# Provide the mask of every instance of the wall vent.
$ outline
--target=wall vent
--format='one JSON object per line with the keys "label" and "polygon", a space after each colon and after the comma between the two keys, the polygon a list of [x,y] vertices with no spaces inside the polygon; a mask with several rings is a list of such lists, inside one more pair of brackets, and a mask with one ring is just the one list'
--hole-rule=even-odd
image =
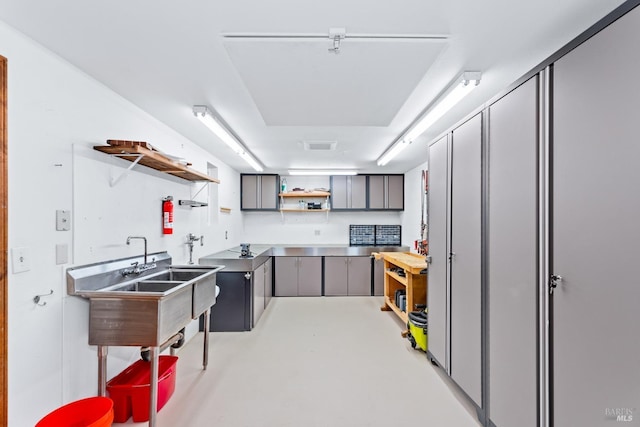
{"label": "wall vent", "polygon": [[331,151],[335,150],[337,145],[337,141],[304,141],[303,144],[305,150],[310,151]]}

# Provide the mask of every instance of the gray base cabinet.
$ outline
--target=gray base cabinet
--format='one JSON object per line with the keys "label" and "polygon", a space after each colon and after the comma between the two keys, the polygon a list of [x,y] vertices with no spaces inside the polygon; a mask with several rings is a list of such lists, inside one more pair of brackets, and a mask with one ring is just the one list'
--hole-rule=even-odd
{"label": "gray base cabinet", "polygon": [[253,327],[255,327],[263,313],[265,308],[265,265],[263,264],[257,267],[253,273]]}
{"label": "gray base cabinet", "polygon": [[370,257],[325,257],[325,281],[324,296],[339,296],[343,295],[360,296],[371,296],[371,261]]}
{"label": "gray base cabinet", "polygon": [[322,292],[322,257],[275,257],[275,296],[321,296]]}
{"label": "gray base cabinet", "polygon": [[373,259],[373,296],[384,296],[384,260],[381,258],[377,260]]}

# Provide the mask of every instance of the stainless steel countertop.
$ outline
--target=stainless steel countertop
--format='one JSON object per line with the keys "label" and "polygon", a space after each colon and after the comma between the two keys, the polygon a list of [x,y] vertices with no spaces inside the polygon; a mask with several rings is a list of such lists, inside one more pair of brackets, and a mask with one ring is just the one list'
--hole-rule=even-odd
{"label": "stainless steel countertop", "polygon": [[250,249],[253,256],[250,258],[240,258],[240,246],[235,247],[216,253],[204,256],[199,258],[199,264],[206,265],[214,265],[225,264],[225,269],[220,273],[231,272],[240,272],[253,271],[273,256],[357,256],[361,257],[370,256],[372,252],[408,252],[410,247],[404,246],[380,247],[368,246],[326,245],[269,245],[251,244]]}

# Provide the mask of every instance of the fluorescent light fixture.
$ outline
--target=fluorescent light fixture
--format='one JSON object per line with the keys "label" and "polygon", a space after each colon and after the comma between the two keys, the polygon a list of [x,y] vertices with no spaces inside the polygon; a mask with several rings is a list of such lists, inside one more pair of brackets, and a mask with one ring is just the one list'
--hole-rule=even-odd
{"label": "fluorescent light fixture", "polygon": [[288,171],[289,175],[305,175],[309,176],[320,175],[357,175],[357,170],[333,169],[290,169]]}
{"label": "fluorescent light fixture", "polygon": [[439,96],[439,100],[432,107],[427,110],[425,114],[412,125],[408,132],[404,135],[389,149],[379,159],[377,163],[379,166],[383,166],[396,156],[401,151],[441,118],[447,112],[470,92],[480,83],[481,72],[465,72],[459,77]]}
{"label": "fluorescent light fixture", "polygon": [[260,172],[264,170],[260,164],[246,148],[212,113],[206,106],[197,105],[193,107],[193,112],[196,117],[227,145],[256,171]]}

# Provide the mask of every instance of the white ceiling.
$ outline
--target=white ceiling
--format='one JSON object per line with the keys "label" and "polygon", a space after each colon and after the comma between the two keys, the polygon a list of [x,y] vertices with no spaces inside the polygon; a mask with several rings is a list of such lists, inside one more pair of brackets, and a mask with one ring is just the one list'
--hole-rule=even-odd
{"label": "white ceiling", "polygon": [[[364,173],[405,172],[426,160],[426,143],[487,101],[624,1],[620,0],[543,0],[520,2],[509,0],[404,0],[393,2],[362,0],[268,0],[217,1],[213,0],[114,0],[103,2],[80,0],[0,0],[0,19],[55,52],[238,170],[249,173],[253,170],[196,120],[191,112],[193,105],[207,105],[217,112],[261,162],[267,172],[286,173],[286,168],[355,168]],[[480,86],[386,167],[376,167],[376,160],[452,80],[465,70],[483,72]],[[349,34],[402,35],[441,35],[445,40],[349,39]],[[229,38],[224,35],[241,34],[299,35],[326,34],[327,39]],[[333,45],[328,36],[330,27],[345,27],[347,33],[338,56],[326,50]],[[305,151],[302,141],[338,141],[335,152]]]}

